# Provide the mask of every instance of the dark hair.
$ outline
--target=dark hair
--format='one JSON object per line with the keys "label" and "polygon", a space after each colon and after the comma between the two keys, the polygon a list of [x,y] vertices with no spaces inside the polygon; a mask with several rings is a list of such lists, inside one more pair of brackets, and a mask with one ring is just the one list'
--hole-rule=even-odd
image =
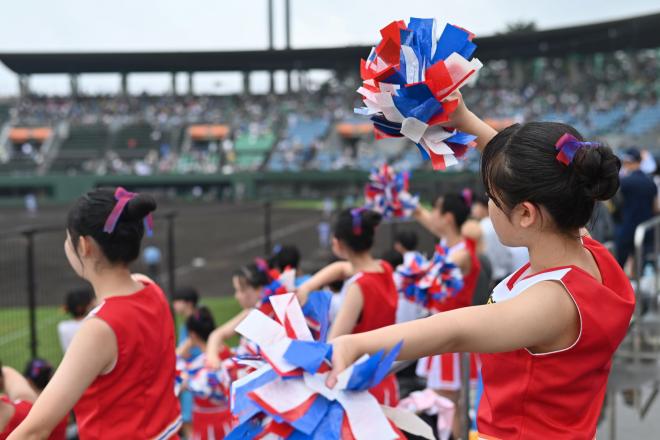
{"label": "dark hair", "polygon": [[233,276],[239,277],[240,279],[245,281],[250,287],[257,288],[265,286],[269,284],[269,274],[262,269],[254,263],[250,263],[240,268],[234,272]]}
{"label": "dark hair", "polygon": [[483,182],[489,197],[493,199],[494,203],[508,214],[519,203],[527,201],[536,205],[543,205],[551,216],[558,230],[566,232],[585,226],[591,217],[596,201],[610,199],[619,188],[619,173],[621,162],[608,147],[602,146],[578,149],[571,164],[565,165],[558,160],[555,144],[563,134],[569,133],[579,140],[584,140],[577,130],[566,124],[551,122],[531,122],[523,125],[515,124],[496,135],[488,144],[483,153],[481,168]]}
{"label": "dark hair", "polygon": [[40,391],[44,389],[52,377],[53,373],[53,367],[49,362],[43,359],[36,358],[27,362],[23,375],[34,384],[35,387]]}
{"label": "dark hair", "polygon": [[449,193],[436,199],[436,208],[441,201],[440,213],[444,214],[449,213],[453,215],[456,226],[459,231],[461,227],[469,217],[470,211],[470,206],[463,195],[458,193]]}
{"label": "dark hair", "polygon": [[208,308],[204,306],[201,306],[191,315],[187,319],[185,324],[189,333],[195,333],[198,337],[204,341],[207,341],[209,336],[215,328],[215,321],[212,314]]}
{"label": "dark hair", "polygon": [[403,264],[403,257],[400,253],[393,249],[389,249],[383,254],[381,259],[389,263],[392,268],[395,268],[402,264]]}
{"label": "dark hair", "polygon": [[73,317],[78,318],[84,317],[88,311],[88,309],[94,298],[94,293],[92,289],[88,287],[80,287],[69,291],[66,295],[65,300],[65,311],[73,316]]}
{"label": "dark hair", "polygon": [[412,251],[416,250],[418,243],[418,236],[414,231],[410,230],[405,230],[397,233],[395,237],[395,242],[398,242],[404,248],[408,251]]}
{"label": "dark hair", "polygon": [[[374,211],[355,209],[345,209],[339,215],[335,223],[334,230],[334,236],[345,244],[355,252],[361,252],[369,250],[373,246],[375,230],[382,220],[382,215]],[[359,224],[359,230],[354,229],[354,218]]]}
{"label": "dark hair", "polygon": [[198,292],[194,287],[190,286],[183,286],[178,288],[177,288],[174,294],[172,299],[175,301],[182,301],[190,303],[196,307],[199,300],[199,296]]}
{"label": "dark hair", "polygon": [[298,269],[301,257],[299,249],[293,245],[285,245],[281,246],[278,246],[274,254],[269,261],[269,266],[279,270],[280,271],[284,271],[288,266],[294,269]]}
{"label": "dark hair", "polygon": [[80,236],[91,236],[99,246],[107,260],[111,263],[129,264],[138,258],[144,231],[143,221],[147,215],[155,210],[157,206],[155,200],[148,194],[139,194],[127,203],[120,216],[113,232],[109,233],[104,232],[105,223],[117,202],[114,195],[116,190],[108,188],[101,188],[88,192],[77,200],[69,211],[67,223],[67,229],[76,250]]}
{"label": "dark hair", "polygon": [[474,194],[474,198],[473,205],[478,203],[486,207],[488,206],[488,202],[489,198],[487,194],[484,192],[477,192]]}

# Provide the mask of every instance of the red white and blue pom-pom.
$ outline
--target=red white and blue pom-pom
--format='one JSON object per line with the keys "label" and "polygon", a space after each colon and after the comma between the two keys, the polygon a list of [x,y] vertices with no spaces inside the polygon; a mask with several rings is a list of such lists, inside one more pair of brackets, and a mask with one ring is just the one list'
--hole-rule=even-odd
{"label": "red white and blue pom-pom", "polygon": [[456,296],[463,287],[463,277],[460,268],[452,262],[448,260],[448,249],[438,244],[432,257],[429,262],[429,269],[425,277],[420,282],[420,288],[427,288],[428,304],[428,308],[433,311],[448,298]]}
{"label": "red white and blue pom-pom", "polygon": [[357,90],[363,97],[365,107],[354,110],[359,114],[370,116],[373,122],[376,139],[391,137],[407,137],[417,145],[425,160],[431,160],[434,169],[442,169],[457,163],[457,158],[461,158],[475,137],[443,126],[449,122],[451,113],[458,107],[459,101],[447,99],[452,92],[458,89],[483,66],[478,59],[470,59],[476,47],[472,40],[474,35],[468,31],[450,24],[446,25],[439,39],[436,39],[436,23],[434,19],[411,18],[407,26],[404,21],[394,21],[381,30],[382,40],[372,50],[367,60],[361,61],[361,76],[364,84]]}
{"label": "red white and blue pom-pom", "polygon": [[447,249],[438,244],[431,259],[427,260],[419,253],[410,253],[404,257],[404,264],[398,267],[396,271],[400,286],[400,290],[408,301],[421,305],[431,311],[435,310],[441,303],[449,297],[455,296],[463,287],[463,279],[460,269],[453,263],[447,259]]}
{"label": "red white and blue pom-pom", "polygon": [[414,196],[409,193],[409,183],[410,173],[406,171],[397,173],[394,169],[384,163],[381,167],[373,169],[370,174],[369,181],[366,185],[364,190],[365,200],[365,208],[371,210],[378,212],[386,218],[407,218],[411,216],[419,204],[419,200],[418,196]]}
{"label": "red white and blue pom-pom", "polygon": [[269,269],[268,274],[270,282],[267,286],[265,286],[262,292],[262,300],[268,298],[269,296],[291,292],[295,291],[295,285],[296,273],[295,269],[287,268],[282,272],[280,272],[276,269]]}
{"label": "red white and blue pom-pom", "polygon": [[241,334],[257,343],[264,361],[262,367],[232,385],[231,405],[232,411],[239,420],[239,425],[226,439],[250,439],[269,438],[292,439],[334,439],[353,438],[357,440],[390,439],[404,439],[403,435],[390,421],[377,401],[367,390],[380,382],[387,375],[400,348],[400,344],[388,354],[381,352],[372,356],[365,356],[340,374],[338,383],[332,390],[326,387],[325,382],[331,366],[332,346],[326,343],[314,341],[294,293],[269,297],[276,319],[271,319],[258,310],[254,311],[235,329]]}

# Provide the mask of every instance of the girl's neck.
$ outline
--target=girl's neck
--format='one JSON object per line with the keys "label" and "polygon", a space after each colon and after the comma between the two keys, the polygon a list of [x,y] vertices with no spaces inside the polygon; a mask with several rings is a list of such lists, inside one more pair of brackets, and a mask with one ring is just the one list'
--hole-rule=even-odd
{"label": "girl's neck", "polygon": [[101,301],[107,298],[117,296],[127,296],[137,292],[144,288],[143,284],[134,280],[128,267],[114,267],[102,270],[89,277],[88,280],[92,285],[93,289],[98,300]]}
{"label": "girl's neck", "polygon": [[445,240],[447,247],[452,247],[458,244],[463,241],[463,238],[459,231],[452,229],[443,234],[442,237]]}
{"label": "girl's neck", "polygon": [[589,266],[593,259],[584,248],[580,239],[567,236],[568,235],[557,233],[545,233],[542,239],[534,240],[528,247],[530,259],[530,271],[534,273],[561,266],[573,265],[585,267]]}
{"label": "girl's neck", "polygon": [[354,253],[349,255],[348,259],[352,266],[355,272],[369,271],[373,271],[378,270],[379,266],[378,266],[376,261],[369,252],[364,252],[362,253]]}

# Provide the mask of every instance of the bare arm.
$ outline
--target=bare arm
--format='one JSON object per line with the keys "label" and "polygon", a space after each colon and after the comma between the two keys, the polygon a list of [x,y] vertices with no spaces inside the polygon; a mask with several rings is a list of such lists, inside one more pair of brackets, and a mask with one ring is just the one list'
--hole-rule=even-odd
{"label": "bare arm", "polygon": [[340,309],[333,323],[329,333],[329,338],[333,339],[339,336],[352,333],[353,330],[358,321],[363,308],[364,302],[360,287],[354,282],[347,290]]}
{"label": "bare arm", "polygon": [[432,234],[438,238],[441,237],[440,233],[435,225],[432,215],[431,211],[427,209],[420,205],[418,205],[413,213],[413,217],[419,222],[419,224],[429,231]]}
{"label": "bare arm", "polygon": [[403,339],[403,345],[399,359],[414,359],[443,352],[503,352],[526,348],[534,352],[546,352],[568,347],[578,338],[580,327],[579,314],[572,299],[560,284],[548,280],[531,287],[514,299],[500,303],[464,308],[437,314],[427,318],[387,327],[364,333],[343,336],[333,340],[333,371],[327,385],[334,386],[336,375],[365,353],[374,353],[382,349],[389,350]]}
{"label": "bare arm", "polygon": [[85,321],[73,340],[53,378],[36,401],[28,416],[10,436],[7,440],[27,440],[46,439],[55,426],[68,414],[84,392],[97,376],[109,370],[114,366],[117,356],[117,345],[115,335],[107,323],[96,317]]}
{"label": "bare arm", "polygon": [[345,261],[338,261],[328,265],[320,270],[298,288],[296,294],[301,305],[305,304],[310,293],[338,280],[343,280],[348,278],[353,275],[353,270],[351,264]]}
{"label": "bare arm", "polygon": [[476,140],[477,148],[482,153],[484,148],[497,133],[497,131],[483,121],[467,108],[460,92],[454,91],[447,99],[460,99],[459,105],[453,114],[451,115],[449,124],[461,131],[477,136]]}
{"label": "bare arm", "polygon": [[213,368],[220,368],[220,361],[218,355],[226,340],[230,338],[236,334],[235,329],[251,311],[250,309],[244,309],[231,319],[213,331],[210,335],[207,342],[206,357],[207,363]]}
{"label": "bare arm", "polygon": [[452,254],[450,259],[460,270],[464,277],[471,272],[472,268],[472,262],[470,254],[467,250],[462,249],[462,250],[457,251]]}
{"label": "bare arm", "polygon": [[31,402],[35,402],[37,398],[37,395],[23,376],[19,372],[12,368],[7,366],[2,367],[2,371],[4,386],[4,390],[11,401],[12,400],[21,400]]}

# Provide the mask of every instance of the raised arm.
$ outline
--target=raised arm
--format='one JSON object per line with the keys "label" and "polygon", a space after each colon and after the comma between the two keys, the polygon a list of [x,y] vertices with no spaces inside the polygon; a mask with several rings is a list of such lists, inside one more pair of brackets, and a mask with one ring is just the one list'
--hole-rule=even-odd
{"label": "raised arm", "polygon": [[330,264],[320,270],[298,288],[296,292],[299,301],[301,305],[305,304],[310,293],[338,280],[344,280],[353,275],[353,269],[350,263],[345,261],[339,261]]}
{"label": "raised arm", "polygon": [[413,213],[413,216],[419,223],[422,226],[426,229],[437,238],[441,238],[440,232],[437,229],[433,220],[432,212],[424,207],[420,205],[418,205]]}
{"label": "raised arm", "polygon": [[244,309],[227,322],[217,328],[210,334],[207,342],[206,357],[206,361],[209,366],[213,368],[219,368],[221,363],[218,354],[227,340],[236,334],[235,329],[246,316],[250,313],[250,309]]}
{"label": "raised arm", "polygon": [[23,376],[19,372],[12,368],[7,366],[3,366],[2,371],[4,391],[6,393],[10,400],[21,400],[31,402],[36,401],[37,395]]}
{"label": "raised arm", "polygon": [[72,409],[75,404],[95,378],[101,374],[110,371],[116,362],[117,354],[117,343],[114,333],[108,325],[100,319],[94,318],[85,321],[73,340],[54,376],[37,400],[26,418],[8,438],[8,440],[36,440],[46,439],[54,428]]}
{"label": "raised arm", "polygon": [[339,336],[352,333],[353,330],[358,321],[363,308],[364,302],[361,289],[357,283],[354,283],[347,289],[346,294],[338,313],[330,328],[329,339],[333,339]]}
{"label": "raised arm", "polygon": [[451,115],[449,125],[456,128],[461,131],[477,136],[476,142],[478,151],[482,152],[485,147],[488,143],[498,132],[482,120],[469,110],[465,104],[460,92],[455,91],[446,99],[460,99],[459,105],[453,114]]}

